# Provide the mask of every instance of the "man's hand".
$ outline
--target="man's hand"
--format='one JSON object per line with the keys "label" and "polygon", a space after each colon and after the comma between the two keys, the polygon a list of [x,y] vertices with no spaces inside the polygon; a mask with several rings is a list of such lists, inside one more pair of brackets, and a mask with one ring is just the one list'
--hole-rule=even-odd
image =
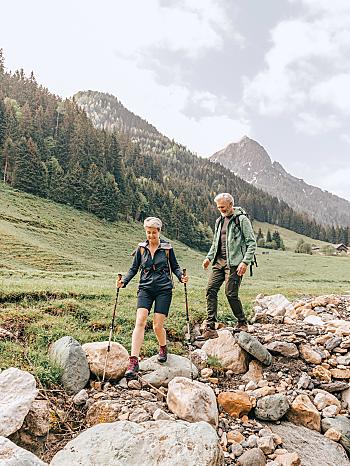
{"label": "man's hand", "polygon": [[243,262],[242,262],[238,265],[237,270],[237,275],[239,276],[243,276],[247,270],[247,264],[246,264]]}
{"label": "man's hand", "polygon": [[203,261],[202,266],[204,269],[207,269],[210,263],[210,260],[207,258]]}

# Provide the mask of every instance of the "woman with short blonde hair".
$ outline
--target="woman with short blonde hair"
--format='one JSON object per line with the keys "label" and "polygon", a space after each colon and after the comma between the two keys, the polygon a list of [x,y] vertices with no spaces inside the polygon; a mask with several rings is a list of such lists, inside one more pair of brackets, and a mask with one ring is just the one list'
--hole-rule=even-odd
{"label": "woman with short blonde hair", "polygon": [[144,225],[147,241],[139,243],[134,253],[133,262],[125,277],[117,281],[118,288],[125,287],[140,269],[140,277],[138,290],[137,309],[135,327],[132,336],[131,354],[128,368],[125,375],[128,380],[135,379],[139,370],[139,354],[144,338],[144,334],[147,318],[154,303],[153,328],[159,344],[158,362],[166,362],[167,358],[166,332],[164,326],[171,305],[173,284],[172,279],[172,272],[183,283],[188,282],[188,275],[184,276],[176,259],[173,248],[169,242],[159,239],[163,221],[156,217],[149,217],[144,220]]}

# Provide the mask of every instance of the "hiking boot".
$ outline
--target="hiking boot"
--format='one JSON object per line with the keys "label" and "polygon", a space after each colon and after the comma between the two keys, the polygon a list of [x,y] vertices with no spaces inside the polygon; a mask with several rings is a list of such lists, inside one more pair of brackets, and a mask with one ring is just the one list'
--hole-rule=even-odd
{"label": "hiking boot", "polygon": [[216,330],[211,328],[207,327],[205,331],[201,336],[196,339],[199,340],[205,340],[218,338],[218,334]]}
{"label": "hiking boot", "polygon": [[139,370],[139,364],[138,357],[134,356],[130,356],[132,357],[129,357],[129,365],[126,372],[125,371],[125,376],[128,381],[137,379],[137,374]]}
{"label": "hiking boot", "polygon": [[241,322],[238,322],[234,328],[234,332],[238,332],[242,331],[247,332],[248,330],[248,323],[245,321]]}
{"label": "hiking boot", "polygon": [[160,346],[159,351],[158,357],[158,361],[161,363],[165,363],[167,360],[167,347],[166,345],[164,346]]}

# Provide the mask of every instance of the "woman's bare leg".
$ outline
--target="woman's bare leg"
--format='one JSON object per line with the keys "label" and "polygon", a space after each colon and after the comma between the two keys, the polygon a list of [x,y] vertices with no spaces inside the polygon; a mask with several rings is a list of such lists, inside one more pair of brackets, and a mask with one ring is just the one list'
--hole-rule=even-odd
{"label": "woman's bare leg", "polygon": [[163,314],[158,313],[154,313],[153,322],[153,328],[160,346],[165,346],[166,344],[166,331],[164,327],[165,319],[166,321],[166,316]]}
{"label": "woman's bare leg", "polygon": [[140,351],[144,338],[145,327],[147,322],[148,312],[147,308],[138,308],[137,310],[135,326],[132,336],[131,356],[139,357]]}

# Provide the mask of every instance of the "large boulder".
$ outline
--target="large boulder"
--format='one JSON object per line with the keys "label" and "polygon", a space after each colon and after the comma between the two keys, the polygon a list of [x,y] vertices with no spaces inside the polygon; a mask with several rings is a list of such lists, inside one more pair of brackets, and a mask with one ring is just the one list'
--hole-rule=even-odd
{"label": "large boulder", "polygon": [[23,424],[24,420],[27,415],[38,392],[35,379],[32,374],[13,367],[0,372],[0,435],[6,437],[20,429]]}
{"label": "large boulder", "polygon": [[220,330],[218,333],[218,338],[207,340],[201,349],[209,356],[216,357],[219,361],[223,368],[231,370],[235,374],[244,374],[248,369],[248,354],[237,343],[235,339],[229,330]]}
{"label": "large boulder", "polygon": [[0,462],[1,466],[49,466],[45,463],[32,453],[18,446],[5,437],[0,436]]}
{"label": "large boulder", "polygon": [[88,362],[84,351],[79,343],[73,338],[69,336],[66,336],[61,338],[52,344],[49,351],[50,357],[58,366],[62,368],[62,373],[61,380],[64,388],[68,394],[72,395],[77,393],[86,386],[90,377],[90,372]]}
{"label": "large boulder", "polygon": [[182,421],[164,421],[145,422],[138,424],[128,421],[120,421],[109,424],[100,424],[88,429],[69,442],[64,448],[55,455],[51,462],[50,466],[82,465],[87,466],[141,466],[165,465],[170,466],[224,466],[223,453],[221,449],[215,429],[205,422],[193,423]]}
{"label": "large boulder", "polygon": [[304,394],[299,394],[295,399],[292,404],[290,409],[287,414],[287,419],[297,425],[301,425],[317,431],[321,431],[321,417],[318,411],[308,396]]}
{"label": "large boulder", "polygon": [[218,412],[216,400],[216,397],[213,390],[207,385],[197,381],[192,381],[183,377],[177,377],[169,382],[167,397],[167,402],[169,409],[181,419],[193,422],[205,421],[215,426],[218,424]]}
{"label": "large boulder", "polygon": [[283,447],[290,452],[297,452],[300,458],[302,466],[313,466],[317,465],[328,466],[349,466],[349,461],[344,449],[338,444],[333,441],[328,439],[316,431],[301,426],[297,426],[289,422],[281,422],[280,424],[270,423],[268,425],[274,433],[280,436],[283,440]]}
{"label": "large boulder", "polygon": [[282,418],[286,413],[290,407],[288,399],[286,395],[282,394],[272,394],[258,399],[255,410],[255,414],[258,419],[276,421]]}
{"label": "large boulder", "polygon": [[[129,362],[129,356],[127,350],[120,344],[116,342],[111,342],[110,346],[110,350],[107,358],[106,371],[105,375],[106,379],[119,380],[123,377]],[[86,355],[91,372],[98,377],[102,378],[103,376],[108,346],[108,341],[96,342],[85,343],[82,347]]]}
{"label": "large boulder", "polygon": [[238,343],[244,350],[250,354],[256,359],[262,363],[267,366],[271,365],[272,361],[272,357],[268,350],[253,336],[246,332],[239,332]]}
{"label": "large boulder", "polygon": [[340,415],[333,418],[324,418],[322,421],[322,431],[324,432],[331,428],[332,428],[341,434],[340,442],[346,450],[350,453],[350,419],[345,416]]}
{"label": "large boulder", "polygon": [[184,357],[172,354],[168,354],[168,358],[166,363],[159,363],[156,355],[144,360],[140,364],[140,369],[142,377],[148,382],[157,387],[163,386],[167,387],[170,381],[176,377],[182,377],[191,378],[191,371],[194,378],[198,377],[198,371],[196,367],[193,363],[191,364],[190,360]]}
{"label": "large boulder", "polygon": [[289,302],[287,298],[281,294],[274,294],[276,295],[264,296],[257,296],[256,303],[264,309],[266,314],[272,316],[285,316],[286,312],[290,312],[294,311],[293,305]]}

